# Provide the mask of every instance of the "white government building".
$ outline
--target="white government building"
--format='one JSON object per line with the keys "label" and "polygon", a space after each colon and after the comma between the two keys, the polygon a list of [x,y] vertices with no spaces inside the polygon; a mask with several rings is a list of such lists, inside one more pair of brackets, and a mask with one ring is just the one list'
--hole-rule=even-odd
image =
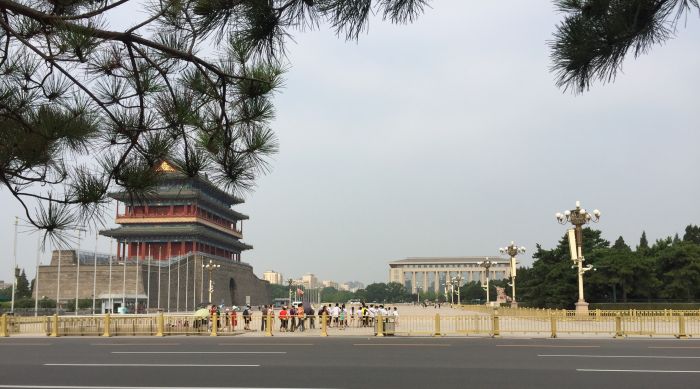
{"label": "white government building", "polygon": [[471,256],[469,257],[411,257],[389,263],[390,268],[389,281],[403,284],[412,293],[416,293],[418,288],[423,291],[432,290],[436,292],[441,292],[446,279],[450,279],[461,274],[462,278],[461,285],[472,281],[485,282],[484,268],[477,264],[487,260],[496,263],[489,268],[489,277],[492,281],[509,277],[509,259],[495,256]]}

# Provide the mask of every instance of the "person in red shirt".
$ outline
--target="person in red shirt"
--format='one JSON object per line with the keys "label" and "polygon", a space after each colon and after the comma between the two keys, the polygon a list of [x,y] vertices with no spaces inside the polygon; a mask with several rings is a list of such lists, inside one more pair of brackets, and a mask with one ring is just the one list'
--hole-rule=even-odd
{"label": "person in red shirt", "polygon": [[279,313],[280,323],[280,332],[286,332],[287,330],[287,325],[288,313],[287,308],[285,305]]}

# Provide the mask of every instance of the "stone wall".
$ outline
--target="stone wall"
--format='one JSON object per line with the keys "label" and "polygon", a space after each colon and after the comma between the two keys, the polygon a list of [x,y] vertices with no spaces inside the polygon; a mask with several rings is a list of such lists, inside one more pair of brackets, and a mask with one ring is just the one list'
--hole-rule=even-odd
{"label": "stone wall", "polygon": [[[203,263],[208,263],[210,259],[221,267],[211,272],[214,285],[212,303],[243,306],[248,295],[252,305],[266,304],[271,302],[269,282],[258,279],[249,265],[196,255],[189,256],[170,266],[149,266],[143,262],[138,265],[131,263],[113,263],[111,267],[111,291],[110,287],[110,266],[81,263],[79,274],[73,250],[62,250],[61,255],[60,292],[60,301],[74,300],[76,295],[76,275],[79,275],[78,298],[83,299],[93,299],[93,279],[96,279],[95,292],[98,300],[108,299],[111,292],[113,300],[120,300],[125,294],[127,299],[139,298],[139,306],[153,310],[159,308],[168,311],[191,311],[202,304],[208,302],[209,272],[201,267]],[[58,280],[58,253],[54,251],[50,265],[39,267],[38,293],[40,298],[56,299]]]}

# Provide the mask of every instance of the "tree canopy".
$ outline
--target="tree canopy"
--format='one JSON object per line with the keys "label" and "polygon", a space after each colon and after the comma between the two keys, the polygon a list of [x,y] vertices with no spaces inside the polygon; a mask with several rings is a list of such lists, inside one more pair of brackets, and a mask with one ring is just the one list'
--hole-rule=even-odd
{"label": "tree canopy", "polygon": [[[235,195],[250,190],[259,176],[269,171],[268,158],[278,150],[277,139],[269,124],[276,114],[271,99],[281,84],[285,64],[285,45],[295,31],[318,28],[323,22],[346,40],[354,40],[367,29],[370,14],[378,13],[392,23],[409,23],[422,13],[429,0],[166,0],[157,2],[128,0],[0,0],[0,181],[24,207],[26,220],[51,238],[61,239],[59,232],[86,223],[99,223],[109,190],[125,191],[136,202],[151,194],[158,185],[159,174],[153,167],[166,157],[188,176],[204,176]],[[146,16],[121,30],[110,26],[110,11],[130,6],[135,16],[140,12]]]}
{"label": "tree canopy", "polygon": [[[585,262],[592,264],[596,270],[585,274],[585,297],[588,302],[668,301],[687,302],[700,299],[700,245],[690,238],[682,240],[669,237],[657,240],[652,246],[646,244],[646,233],[642,233],[641,243],[634,252],[620,236],[612,247],[600,237],[602,232],[585,228],[583,232]],[[519,300],[530,306],[545,308],[571,308],[578,297],[576,273],[571,267],[572,263],[567,254],[567,240],[563,238],[555,248],[547,250],[538,245],[534,256],[535,260],[532,267],[519,270],[517,280],[520,292]],[[697,227],[690,225],[685,230],[692,233]]]}
{"label": "tree canopy", "polygon": [[650,51],[654,45],[658,45],[673,37],[680,22],[692,11],[700,11],[699,0],[554,0],[558,10],[566,15],[564,20],[558,25],[551,46],[552,69],[557,75],[557,86],[577,92],[587,91],[593,81],[611,82],[622,68],[624,59],[630,53],[637,57]]}

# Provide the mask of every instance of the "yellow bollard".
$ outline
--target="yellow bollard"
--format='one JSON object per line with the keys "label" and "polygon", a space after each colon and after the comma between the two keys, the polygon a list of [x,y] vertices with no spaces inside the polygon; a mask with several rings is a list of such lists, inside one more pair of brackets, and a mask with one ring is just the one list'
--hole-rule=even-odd
{"label": "yellow bollard", "polygon": [[49,335],[53,337],[57,337],[59,336],[58,331],[59,322],[59,318],[57,314],[54,314],[52,318],[51,335]]}
{"label": "yellow bollard", "polygon": [[265,336],[273,336],[272,331],[272,312],[270,312],[271,308],[268,312],[266,319],[265,317],[266,323],[266,331]]}
{"label": "yellow bollard", "polygon": [[685,322],[685,318],[684,313],[681,312],[679,315],[679,332],[677,336],[676,334],[676,338],[680,339],[683,338],[687,338]]}
{"label": "yellow bollard", "polygon": [[436,313],[435,318],[435,327],[434,336],[441,336],[441,329],[440,325],[441,325],[440,321],[440,317],[438,313]]}
{"label": "yellow bollard", "polygon": [[622,322],[622,318],[620,313],[617,313],[615,317],[615,333],[614,338],[619,338],[623,337]]}
{"label": "yellow bollard", "polygon": [[110,331],[111,329],[111,317],[109,313],[106,313],[104,317],[104,324],[103,322],[104,328],[103,337],[110,337],[111,335]]}
{"label": "yellow bollard", "polygon": [[319,336],[326,337],[328,336],[327,329],[327,314],[325,311],[322,315],[321,324],[321,335]]}
{"label": "yellow bollard", "polygon": [[493,330],[492,337],[500,337],[500,330],[499,317],[496,310],[496,312],[492,315],[493,326]]}
{"label": "yellow bollard", "polygon": [[43,319],[43,327],[45,331],[45,335],[48,336],[50,336],[50,331],[49,316],[44,316]]}
{"label": "yellow bollard", "polygon": [[[212,323],[210,336],[217,336],[218,316],[215,312],[211,315],[211,319]],[[269,327],[269,320],[268,322],[268,329]]]}
{"label": "yellow bollard", "polygon": [[557,320],[556,316],[550,314],[551,332],[551,338],[557,338]]}
{"label": "yellow bollard", "polygon": [[7,316],[8,315],[4,314],[0,317],[0,337],[7,337],[9,336],[8,327],[7,320],[8,322]]}
{"label": "yellow bollard", "polygon": [[164,316],[162,311],[158,313],[156,320],[157,318],[157,331],[156,336],[163,337],[164,335]]}
{"label": "yellow bollard", "polygon": [[375,334],[375,336],[382,337],[384,336],[383,331],[384,333],[383,318],[381,315],[382,314],[378,314],[376,318],[377,322],[377,331]]}

